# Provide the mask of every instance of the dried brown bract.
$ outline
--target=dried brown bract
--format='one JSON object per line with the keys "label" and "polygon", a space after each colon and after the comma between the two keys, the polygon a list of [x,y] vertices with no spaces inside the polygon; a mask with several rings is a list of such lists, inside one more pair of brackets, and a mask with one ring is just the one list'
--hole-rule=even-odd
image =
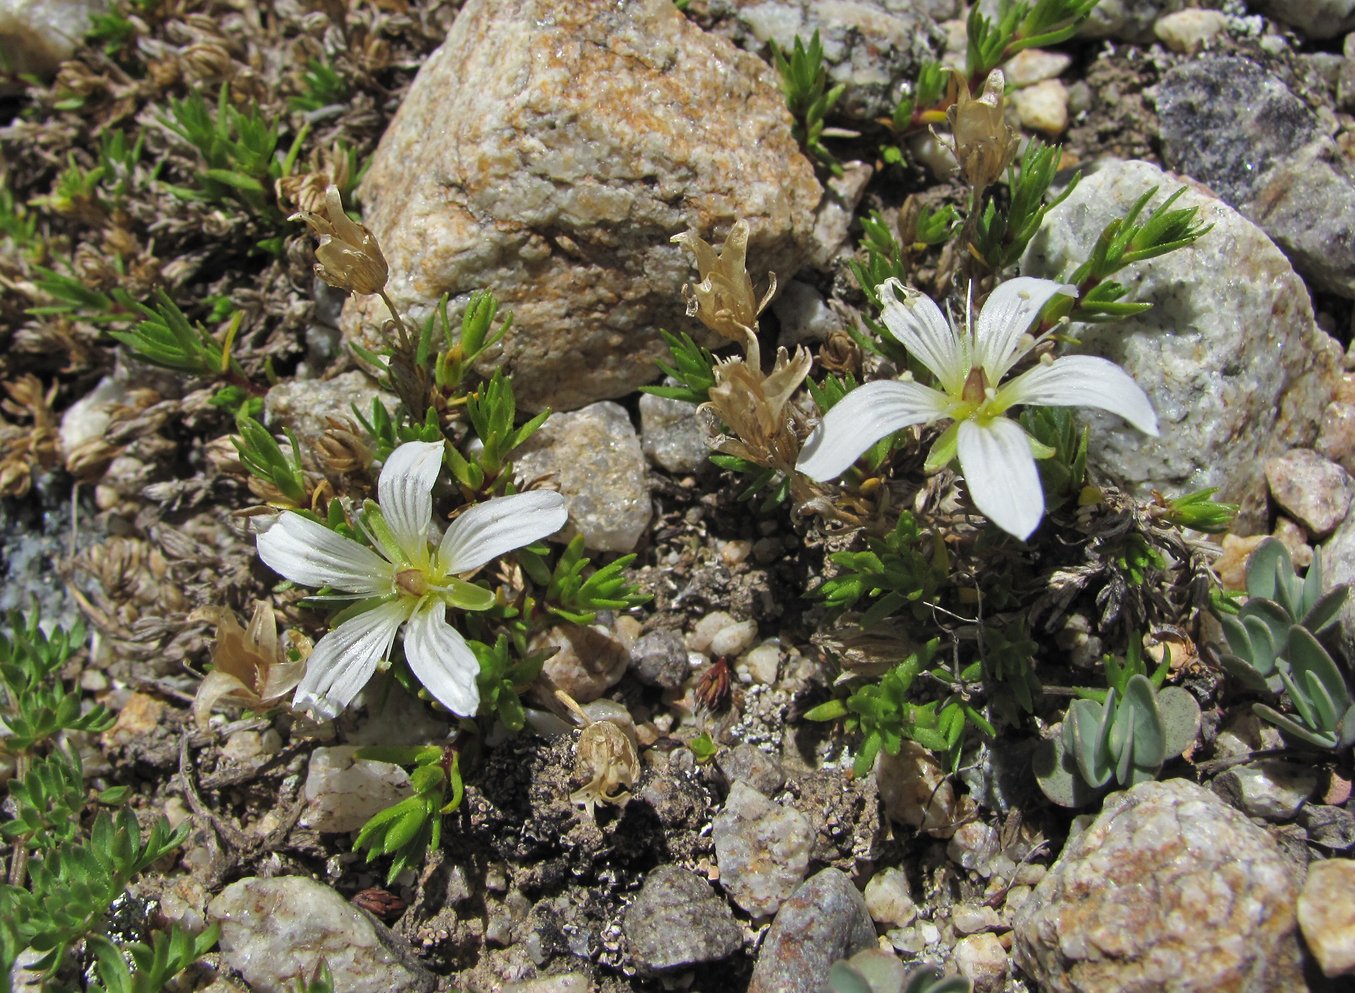
{"label": "dried brown bract", "polygon": [[315,272],[330,285],[362,294],[382,294],[388,278],[387,263],[375,238],[368,229],[350,219],[344,210],[338,187],[331,184],[325,191],[323,212],[300,211],[291,218],[303,220],[320,239],[316,252]]}
{"label": "dried brown bract", "polygon": [[732,227],[719,253],[693,231],[672,236],[672,242],[686,247],[693,253],[701,282],[682,286],[688,315],[697,317],[704,325],[729,340],[745,345],[756,327],[758,316],[770,301],[776,290],[776,276],[769,272],[769,287],[760,300],[754,294],[753,283],[746,270],[746,257],[749,229],[747,221],[739,220]]}
{"label": "dried brown bract", "polygon": [[749,359],[736,358],[718,363],[714,368],[716,383],[710,390],[706,408],[711,409],[732,433],[712,439],[712,446],[720,451],[790,475],[799,452],[801,436],[799,418],[790,400],[810,370],[813,358],[807,350],[798,347],[792,355],[779,348],[771,373],[764,375],[757,364],[759,357],[755,339]]}
{"label": "dried brown bract", "polygon": [[952,85],[956,87],[956,99],[946,114],[952,133],[948,145],[958,162],[962,175],[976,197],[1001,176],[1016,154],[1018,139],[1016,132],[1005,121],[1005,80],[1001,69],[994,69],[989,75],[980,96],[976,99],[971,96],[967,82],[960,72],[952,72]]}
{"label": "dried brown bract", "polygon": [[[256,601],[248,628],[242,628],[232,611],[207,608],[203,613],[216,615],[217,625],[212,651],[213,670],[204,677],[195,696],[193,710],[197,725],[202,729],[207,726],[212,710],[221,703],[232,703],[251,709],[266,709],[291,692],[301,680],[311,646],[309,640],[290,630],[280,639],[272,606],[264,601]],[[292,661],[287,660],[291,651],[299,657]]]}
{"label": "dried brown bract", "polygon": [[[21,497],[27,494],[31,486],[34,468],[52,468],[57,462],[57,442],[56,419],[51,407],[57,389],[56,384],[45,391],[37,376],[28,374],[4,385],[9,398],[0,402],[0,409],[7,419],[0,422],[0,495]],[[32,422],[26,425],[11,423],[7,418],[24,419]]]}

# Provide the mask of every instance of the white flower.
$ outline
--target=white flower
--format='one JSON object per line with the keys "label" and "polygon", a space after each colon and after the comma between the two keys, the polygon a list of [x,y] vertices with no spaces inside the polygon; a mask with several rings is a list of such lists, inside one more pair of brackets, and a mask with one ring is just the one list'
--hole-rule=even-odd
{"label": "white flower", "polygon": [[[992,292],[979,315],[962,330],[953,327],[933,301],[892,279],[879,286],[885,326],[912,356],[935,375],[939,390],[910,380],[873,382],[855,389],[830,409],[801,452],[796,469],[821,482],[843,473],[872,443],[904,427],[947,419],[954,422],[940,438],[927,467],[936,470],[957,456],[975,507],[999,527],[1024,540],[1037,527],[1044,513],[1044,498],[1034,459],[1039,446],[1006,412],[1019,404],[1096,407],[1117,414],[1145,433],[1157,435],[1157,420],[1145,392],[1120,368],[1106,359],[1088,356],[1042,357],[1041,363],[1003,384],[1002,379],[1036,343],[1027,333],[1048,301],[1057,294],[1076,296],[1076,288],[1047,280],[1021,276],[1003,283]],[[897,300],[895,289],[905,293],[904,301]]]}
{"label": "white flower", "polygon": [[409,442],[396,449],[383,466],[378,483],[379,511],[369,511],[364,523],[377,549],[369,548],[297,513],[286,513],[256,541],[260,558],[280,575],[308,587],[330,587],[349,595],[335,598],[375,600],[373,606],[343,621],[315,645],[293,703],[325,719],[334,717],[348,705],[388,655],[400,626],[404,624],[404,652],[412,672],[433,697],[459,715],[474,716],[479,704],[478,661],[461,634],[445,621],[446,609],[483,610],[495,603],[492,592],[459,578],[500,555],[558,531],[568,519],[563,499],[558,493],[537,491],[488,500],[465,511],[451,524],[435,547],[431,546],[432,491],[442,465],[442,443]]}

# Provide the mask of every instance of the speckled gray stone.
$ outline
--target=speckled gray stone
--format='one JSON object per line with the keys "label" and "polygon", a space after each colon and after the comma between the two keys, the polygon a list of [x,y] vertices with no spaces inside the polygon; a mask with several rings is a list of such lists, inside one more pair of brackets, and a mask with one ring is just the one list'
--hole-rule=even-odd
{"label": "speckled gray stone", "polygon": [[875,930],[862,895],[842,871],[828,867],[805,881],[781,907],[763,941],[747,993],[825,993],[828,970],[833,963],[875,943]]}
{"label": "speckled gray stone", "polygon": [[697,414],[697,406],[692,403],[645,393],[640,396],[641,445],[644,454],[660,467],[672,473],[693,473],[705,464],[711,451]]}
{"label": "speckled gray stone", "polygon": [[[1190,187],[1175,206],[1199,206],[1201,220],[1214,228],[1192,247],[1125,268],[1115,277],[1129,289],[1127,300],[1152,303],[1149,311],[1108,325],[1076,328],[1086,353],[1106,356],[1121,365],[1146,391],[1159,417],[1160,438],[1146,437],[1114,416],[1088,410],[1079,412],[1091,426],[1091,460],[1145,500],[1154,487],[1170,495],[1217,486],[1220,499],[1244,503],[1242,525],[1257,528],[1264,522],[1264,460],[1291,448],[1309,445],[1339,377],[1340,347],[1315,325],[1307,290],[1284,256],[1256,226],[1220,201]],[[1106,223],[1121,216],[1135,199],[1156,186],[1158,203],[1185,182],[1145,162],[1108,160],[1088,173],[1066,201],[1053,210],[1022,261],[1024,275],[1065,278],[1085,257]]]}
{"label": "speckled gray stone", "polygon": [[[523,409],[572,409],[602,398],[623,396],[656,377],[655,361],[668,355],[657,329],[701,331],[687,316],[679,288],[695,276],[690,254],[669,240],[689,228],[718,245],[738,217],[750,221],[749,270],[790,279],[805,260],[821,190],[812,166],[800,152],[773,67],[683,17],[670,0],[576,0],[470,0],[461,9],[445,43],[424,62],[376,152],[361,189],[364,220],[382,245],[391,273],[388,291],[410,320],[423,320],[446,291],[458,312],[471,292],[491,288],[516,318],[504,345],[486,363],[510,371]],[[369,342],[386,313],[379,299],[350,299],[340,321],[345,334]]]}
{"label": "speckled gray stone", "polygon": [[1333,977],[1355,974],[1355,860],[1335,859],[1315,863],[1311,866],[1298,902],[1298,916],[1304,937],[1325,975]]}
{"label": "speckled gray stone", "polygon": [[209,918],[221,925],[220,950],[225,966],[240,973],[255,993],[292,993],[298,979],[310,977],[321,960],[327,962],[334,978],[334,989],[346,993],[432,993],[438,982],[396,935],[330,888],[305,876],[267,878],[249,877],[231,884],[208,905]]}
{"label": "speckled gray stone", "polygon": [[650,872],[634,901],[624,914],[622,927],[634,962],[641,971],[652,974],[721,960],[734,953],[742,945],[742,934],[730,908],[704,879],[678,866],[664,865]]}
{"label": "speckled gray stone", "polygon": [[804,880],[814,835],[809,820],[801,813],[773,802],[745,783],[736,781],[731,788],[723,810],[714,818],[712,833],[722,888],[739,907],[755,917],[771,916]]}
{"label": "speckled gray stone", "polygon": [[1141,993],[1168,989],[1176,993],[1271,993],[1304,990],[1294,907],[1299,888],[1294,868],[1267,833],[1206,789],[1184,780],[1146,783],[1107,798],[1101,815],[1069,844],[1014,918],[1015,959],[1045,993]]}
{"label": "speckled gray stone", "polygon": [[1164,161],[1168,167],[1205,183],[1226,202],[1236,207],[1249,199],[1258,188],[1265,171],[1318,136],[1318,121],[1303,101],[1277,77],[1249,59],[1230,55],[1205,55],[1183,62],[1166,73],[1159,85],[1157,104]]}
{"label": "speckled gray stone", "polygon": [[692,672],[682,634],[670,629],[648,632],[637,639],[631,649],[630,667],[633,674],[644,684],[674,690],[682,684]]}
{"label": "speckled gray stone", "polygon": [[1303,804],[1311,798],[1317,787],[1317,769],[1309,765],[1272,759],[1268,759],[1226,769],[1212,781],[1211,788],[1251,816],[1279,822],[1292,820]]}
{"label": "speckled gray stone", "polygon": [[648,526],[651,515],[645,461],[638,436],[625,409],[614,403],[601,401],[577,411],[553,414],[515,453],[515,469],[519,480],[529,481],[537,477],[549,477],[565,499],[570,518],[564,535],[582,534],[587,548],[600,551],[631,552]]}
{"label": "speckled gray stone", "polygon": [[345,833],[358,830],[376,813],[412,794],[407,773],[402,767],[391,763],[357,758],[357,747],[343,746],[315,748],[309,759],[303,794],[306,804],[300,819],[301,824],[321,833]]}
{"label": "speckled gray stone", "polygon": [[[1328,589],[1344,584],[1355,584],[1355,515],[1350,515],[1321,547],[1324,586]],[[1355,594],[1348,597],[1341,610],[1339,625],[1339,649],[1346,658],[1355,658]]]}
{"label": "speckled gray stone", "polygon": [[1239,206],[1241,212],[1263,228],[1293,261],[1295,268],[1318,288],[1348,298],[1355,297],[1355,164],[1338,149],[1337,144],[1324,136],[1302,148],[1285,155],[1264,175],[1247,201]]}
{"label": "speckled gray stone", "polygon": [[306,380],[286,379],[271,387],[265,399],[265,414],[268,424],[279,434],[284,427],[296,434],[304,466],[313,470],[319,469],[315,459],[318,444],[327,432],[332,430],[332,421],[357,425],[353,407],[365,417],[371,418],[373,400],[381,400],[388,410],[393,411],[398,402],[394,396],[383,392],[364,373],[354,371],[341,374],[329,380]]}
{"label": "speckled gray stone", "polygon": [[824,62],[831,84],[843,83],[847,87],[834,110],[836,115],[862,123],[892,113],[901,84],[913,82],[923,61],[936,58],[945,42],[927,0],[712,0],[709,6],[714,17],[733,17],[744,34],[743,45],[754,50],[772,43],[789,52],[797,36],[807,43],[817,29],[824,49]]}

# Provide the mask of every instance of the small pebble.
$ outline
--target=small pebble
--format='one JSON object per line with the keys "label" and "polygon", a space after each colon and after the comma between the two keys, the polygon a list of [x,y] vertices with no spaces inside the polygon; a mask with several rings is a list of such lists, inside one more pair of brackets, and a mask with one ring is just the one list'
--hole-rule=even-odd
{"label": "small pebble", "polygon": [[781,652],[779,643],[774,640],[769,640],[751,649],[740,657],[737,668],[747,673],[753,683],[770,686],[776,683],[779,669]]}
{"label": "small pebble", "polygon": [[1066,70],[1073,60],[1068,54],[1036,48],[1029,48],[1020,52],[1002,67],[1008,86],[1020,88],[1027,87],[1040,82],[1056,78]]}
{"label": "small pebble", "polygon": [[955,946],[953,953],[958,971],[973,983],[974,993],[998,993],[1004,986],[1009,966],[1008,954],[998,938],[990,933],[970,935],[961,939]]}
{"label": "small pebble", "polygon": [[1155,36],[1171,51],[1181,54],[1191,54],[1205,43],[1225,32],[1227,27],[1227,18],[1221,11],[1195,8],[1188,8],[1167,14],[1157,20],[1153,28]]}
{"label": "small pebble", "polygon": [[867,884],[864,891],[865,902],[872,918],[878,925],[898,928],[908,925],[916,918],[917,908],[910,894],[907,877],[903,870],[896,867],[888,867],[876,873]]}
{"label": "small pebble", "polygon": [[1062,135],[1068,124],[1068,88],[1059,80],[1049,79],[1016,91],[1011,95],[1023,127],[1052,136]]}
{"label": "small pebble", "polygon": [[691,671],[681,633],[672,630],[658,630],[641,635],[635,642],[631,650],[630,671],[644,684],[665,689],[674,689],[682,685]]}
{"label": "small pebble", "polygon": [[709,652],[716,657],[733,658],[739,656],[754,644],[758,635],[757,622],[750,620],[736,621],[725,626],[715,633],[710,642]]}
{"label": "small pebble", "polygon": [[725,611],[714,611],[700,618],[691,629],[686,638],[686,645],[689,650],[706,654],[710,653],[712,640],[718,632],[735,623],[735,619]]}
{"label": "small pebble", "polygon": [[1355,974],[1355,860],[1333,859],[1312,864],[1298,900],[1298,919],[1305,940],[1325,975],[1331,978]]}
{"label": "small pebble", "polygon": [[1350,477],[1343,468],[1310,449],[1294,449],[1265,462],[1265,475],[1273,498],[1278,505],[1306,527],[1312,536],[1320,539],[1329,535],[1344,520],[1352,502],[1352,487]]}
{"label": "small pebble", "polygon": [[798,811],[772,802],[755,789],[741,782],[734,782],[723,809],[713,820],[712,834],[723,889],[740,908],[755,917],[771,916],[803,880],[808,866],[814,834],[809,820]]}
{"label": "small pebble", "polygon": [[960,935],[973,935],[1002,928],[1003,921],[995,909],[983,904],[960,904],[952,909],[951,918],[952,925]]}

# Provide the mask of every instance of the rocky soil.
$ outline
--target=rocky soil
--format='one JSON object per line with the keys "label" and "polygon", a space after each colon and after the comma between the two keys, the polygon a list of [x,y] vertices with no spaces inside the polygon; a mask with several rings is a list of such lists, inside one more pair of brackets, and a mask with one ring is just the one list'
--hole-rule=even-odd
{"label": "rocky soil", "polygon": [[[1149,440],[1116,418],[1086,412],[1099,504],[1056,509],[1031,544],[990,542],[967,521],[954,476],[902,465],[881,490],[934,519],[961,522],[944,554],[970,570],[928,617],[863,629],[814,595],[836,551],[864,548],[862,533],[740,494],[747,482],[708,461],[710,423],[693,405],[639,393],[669,356],[659,329],[700,335],[682,299],[693,258],[670,237],[690,229],[718,246],[738,218],[750,222],[748,268],[760,292],[771,270],[780,289],[759,326],[765,355],[804,344],[824,371],[883,376],[847,333],[876,315],[850,273],[867,215],[956,201],[963,191],[934,136],[907,135],[899,165],[884,119],[925,58],[963,62],[964,12],[954,0],[690,0],[575,1],[118,0],[127,33],[100,33],[96,0],[0,1],[3,95],[0,295],[0,605],[90,624],[91,641],[65,675],[119,719],[81,745],[92,786],[128,785],[137,815],[192,825],[179,856],[136,882],[125,901],[139,926],[221,923],[220,944],[183,988],[288,992],[325,959],[340,991],[823,991],[830,964],[868,947],[966,976],[978,992],[1339,990],[1355,972],[1352,751],[1306,751],[1254,716],[1251,696],[1224,678],[1209,591],[1242,588],[1246,554],[1274,534],[1303,568],[1321,554],[1327,586],[1355,581],[1355,359],[1355,8],[1342,0],[1184,6],[1180,0],[1104,0],[1075,38],[1009,65],[1011,123],[1064,148],[1058,187],[1082,174],[1012,271],[1066,278],[1107,223],[1152,189],[1156,205],[1176,190],[1212,229],[1197,243],[1118,275],[1147,312],[1080,331],[1083,350],[1115,360],[1149,393],[1162,433]],[[273,602],[282,628],[319,639],[325,622],[257,560],[254,536],[271,498],[241,466],[216,386],[139,363],[106,332],[159,286],[215,332],[239,309],[236,355],[273,432],[292,431],[311,477],[359,499],[372,489],[365,467],[339,473],[337,452],[371,452],[350,412],[384,396],[349,346],[378,346],[383,301],[340,293],[313,276],[313,240],[285,215],[315,204],[329,182],[348,187],[390,264],[389,297],[414,321],[489,287],[515,319],[487,366],[510,373],[523,412],[555,411],[515,465],[565,495],[574,533],[599,563],[634,553],[628,574],[647,604],[554,629],[528,732],[489,734],[436,850],[394,879],[352,850],[356,830],[411,789],[405,768],[356,756],[357,747],[445,743],[449,716],[381,678],[338,721],[320,725],[287,710],[192,712],[222,608],[247,619],[259,599]],[[1039,739],[1055,734],[1068,694],[1023,713],[1009,700],[980,695],[999,736],[973,735],[955,774],[913,741],[852,776],[857,736],[803,716],[848,676],[882,672],[927,638],[943,635],[957,666],[973,657],[988,569],[1040,582],[996,595],[991,610],[1027,622],[1038,676],[1051,689],[1100,684],[1100,660],[1132,630],[1201,706],[1198,737],[1159,777],[1072,811],[1049,802],[1031,774]],[[229,83],[229,96],[300,141],[296,168],[258,201],[184,196],[204,166],[167,123],[170,102]],[[818,31],[842,99],[829,122],[840,176],[802,153],[771,64],[771,48]],[[581,803],[600,772],[545,687],[564,689],[596,721],[616,721],[638,746],[624,803]],[[1241,507],[1229,534],[1209,539],[1156,525],[1164,498],[1207,487]],[[94,167],[114,130],[145,148],[82,189],[66,176]],[[1165,556],[1146,576],[1131,576],[1117,542],[1132,532]],[[947,261],[934,252],[914,272],[919,287],[942,297]],[[1346,606],[1332,649],[1355,661],[1355,607]],[[52,289],[55,272],[95,293],[77,307]]]}

